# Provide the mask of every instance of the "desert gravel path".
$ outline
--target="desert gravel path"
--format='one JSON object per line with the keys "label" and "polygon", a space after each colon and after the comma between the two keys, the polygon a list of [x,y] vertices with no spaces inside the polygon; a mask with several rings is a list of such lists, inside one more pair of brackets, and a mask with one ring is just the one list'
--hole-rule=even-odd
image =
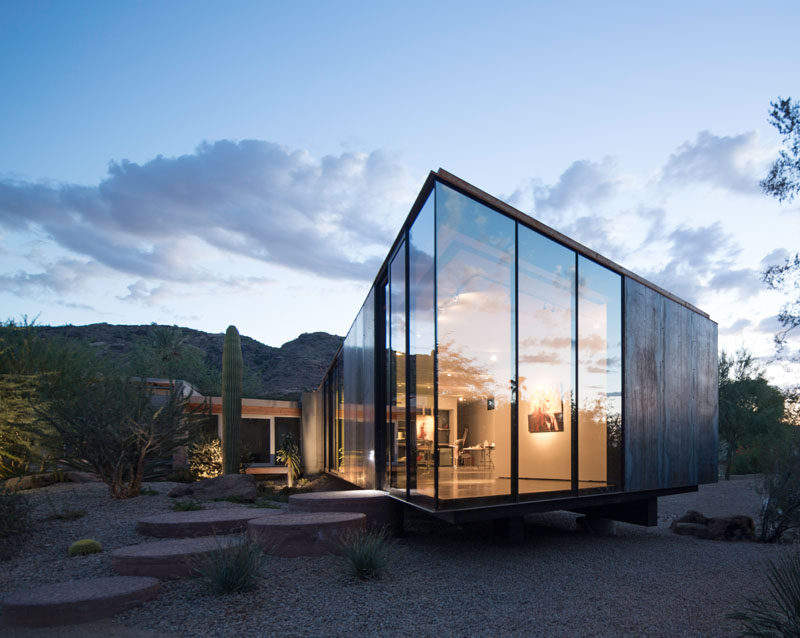
{"label": "desert gravel path", "polygon": [[[618,523],[616,536],[598,536],[575,530],[575,515],[561,512],[527,517],[525,541],[513,546],[491,537],[489,525],[451,526],[415,513],[407,518],[408,535],[396,543],[394,563],[382,580],[362,583],[348,574],[337,557],[268,558],[261,587],[250,593],[215,598],[198,580],[164,581],[158,599],[116,617],[96,633],[74,634],[120,636],[342,636],[367,635],[400,636],[736,636],[739,628],[724,615],[738,609],[745,597],[763,594],[767,561],[793,549],[791,545],[715,542],[672,534],[668,522],[692,508],[709,515],[756,514],[760,498],[754,489],[755,481],[747,478],[701,487],[700,492],[659,499],[659,527],[645,528]],[[41,521],[18,557],[1,565],[0,595],[31,584],[60,581],[66,578],[111,575],[110,550],[146,540],[134,531],[137,518],[168,510],[170,501],[164,495],[172,485],[151,483],[161,494],[114,503],[99,485],[59,485],[30,492],[44,518],[46,493],[52,503],[72,499],[91,509],[89,516],[71,522]],[[104,542],[105,553],[74,559],[66,558],[66,545],[87,535]]]}

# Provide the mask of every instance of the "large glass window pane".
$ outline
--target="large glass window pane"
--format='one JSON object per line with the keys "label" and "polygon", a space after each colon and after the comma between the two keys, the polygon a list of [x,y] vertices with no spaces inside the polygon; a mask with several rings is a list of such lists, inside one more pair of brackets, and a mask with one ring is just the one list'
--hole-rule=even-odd
{"label": "large glass window pane", "polygon": [[572,472],[572,443],[575,366],[575,253],[527,227],[519,225],[518,243],[519,397],[518,410],[519,494],[530,494],[571,490]]}
{"label": "large glass window pane", "polygon": [[407,440],[406,429],[406,290],[405,281],[406,249],[404,241],[400,246],[390,265],[389,274],[389,316],[390,320],[389,335],[390,342],[389,371],[389,395],[390,399],[389,438],[391,448],[388,455],[389,477],[389,486],[404,492],[406,487]]}
{"label": "large glass window pane", "polygon": [[621,437],[622,375],[621,276],[580,255],[578,262],[579,299],[578,304],[578,398],[579,402],[578,437],[579,488],[583,490],[621,490]]}
{"label": "large glass window pane", "polygon": [[436,184],[437,287],[438,331],[439,503],[445,506],[450,499],[507,495],[511,492],[511,383],[514,376],[514,267],[515,221],[441,184]]}
{"label": "large glass window pane", "polygon": [[409,437],[409,452],[413,455],[410,466],[410,496],[434,497],[434,477],[433,460],[435,428],[434,407],[434,361],[435,339],[434,288],[434,198],[432,193],[409,230],[409,298],[410,302],[409,329],[410,354],[413,358],[411,391],[413,399],[410,404],[411,418]]}
{"label": "large glass window pane", "polygon": [[344,370],[344,421],[343,466],[342,473],[347,480],[362,487],[375,487],[375,413],[375,354],[374,350],[375,330],[375,292],[372,288],[345,339],[343,348]]}

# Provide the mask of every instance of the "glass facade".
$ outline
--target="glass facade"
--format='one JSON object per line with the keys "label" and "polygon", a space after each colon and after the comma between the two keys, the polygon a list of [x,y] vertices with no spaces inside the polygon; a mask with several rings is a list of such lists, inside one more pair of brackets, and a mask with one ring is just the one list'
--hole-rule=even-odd
{"label": "glass facade", "polygon": [[411,358],[409,392],[410,425],[408,439],[411,458],[408,483],[410,498],[434,499],[434,453],[436,442],[434,375],[435,365],[435,315],[434,311],[435,287],[435,239],[434,196],[429,197],[409,231],[408,275],[409,321],[409,354]]}
{"label": "glass facade", "polygon": [[519,382],[518,431],[519,468],[519,491],[521,495],[533,495],[550,492],[570,491],[572,487],[572,444],[574,429],[576,349],[576,301],[575,278],[576,253],[530,229],[520,225],[518,229],[519,258],[518,262],[519,350],[518,366]]}
{"label": "glass facade", "polygon": [[622,477],[621,459],[622,421],[622,338],[621,319],[622,291],[621,276],[579,255],[578,262],[579,283],[578,306],[578,422],[579,478],[581,490],[621,489]]}
{"label": "glass facade", "polygon": [[[323,385],[329,469],[358,486],[379,488],[428,507],[445,508],[487,502],[510,502],[622,490],[622,277],[538,231],[436,180],[422,206],[405,227],[349,333]],[[375,445],[378,432],[381,450],[376,465]]]}
{"label": "glass facade", "polygon": [[511,413],[514,370],[514,296],[515,222],[441,184],[436,185],[437,290],[439,458],[439,500],[511,494]]}
{"label": "glass facade", "polygon": [[389,305],[388,309],[389,325],[387,332],[389,343],[389,362],[388,399],[390,414],[388,433],[388,489],[404,495],[407,482],[407,434],[406,351],[407,326],[406,317],[406,242],[402,241],[389,266]]}

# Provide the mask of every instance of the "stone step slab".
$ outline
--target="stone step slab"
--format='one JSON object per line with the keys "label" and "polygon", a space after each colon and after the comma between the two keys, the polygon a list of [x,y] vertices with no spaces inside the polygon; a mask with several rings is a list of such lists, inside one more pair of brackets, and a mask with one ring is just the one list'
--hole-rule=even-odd
{"label": "stone step slab", "polygon": [[343,490],[345,491],[313,492],[291,495],[288,500],[289,512],[357,512],[365,514],[368,528],[387,528],[392,535],[403,535],[403,504],[382,491],[376,490]]}
{"label": "stone step slab", "polygon": [[3,621],[5,625],[16,627],[44,627],[82,623],[110,617],[121,612],[138,606],[157,595],[160,583],[157,578],[136,576],[113,576],[45,585],[13,593],[3,600]]}
{"label": "stone step slab", "polygon": [[324,555],[341,552],[340,543],[341,535],[346,532],[364,530],[366,525],[366,515],[355,512],[322,512],[298,513],[286,512],[274,516],[251,520],[248,524],[248,537],[266,552],[274,555],[288,557]]}
{"label": "stone step slab", "polygon": [[248,520],[265,517],[265,511],[253,508],[221,508],[215,509],[180,512],[170,512],[152,516],[139,520],[136,527],[137,531],[143,535],[162,538],[184,538],[239,533],[246,531]]}
{"label": "stone step slab", "polygon": [[112,570],[123,575],[148,576],[163,579],[175,579],[196,576],[192,563],[218,549],[229,547],[241,541],[241,537],[228,535],[219,537],[213,536],[174,539],[148,542],[121,548],[112,552]]}

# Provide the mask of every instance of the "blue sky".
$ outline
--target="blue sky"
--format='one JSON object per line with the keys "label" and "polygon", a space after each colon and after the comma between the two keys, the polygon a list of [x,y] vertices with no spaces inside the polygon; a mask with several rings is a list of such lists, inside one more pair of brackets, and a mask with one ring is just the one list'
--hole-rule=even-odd
{"label": "blue sky", "polygon": [[760,193],[757,184],[777,151],[779,138],[766,120],[770,99],[799,95],[798,3],[676,2],[335,3],[331,2],[19,2],[0,5],[0,306],[3,317],[38,316],[41,323],[174,323],[218,332],[233,322],[245,333],[274,346],[312,329],[344,334],[427,172],[442,166],[708,310],[720,326],[721,344],[730,350],[743,343],[767,357],[781,299],[765,291],[757,276],[764,266],[797,249],[799,206],[781,206]]}

